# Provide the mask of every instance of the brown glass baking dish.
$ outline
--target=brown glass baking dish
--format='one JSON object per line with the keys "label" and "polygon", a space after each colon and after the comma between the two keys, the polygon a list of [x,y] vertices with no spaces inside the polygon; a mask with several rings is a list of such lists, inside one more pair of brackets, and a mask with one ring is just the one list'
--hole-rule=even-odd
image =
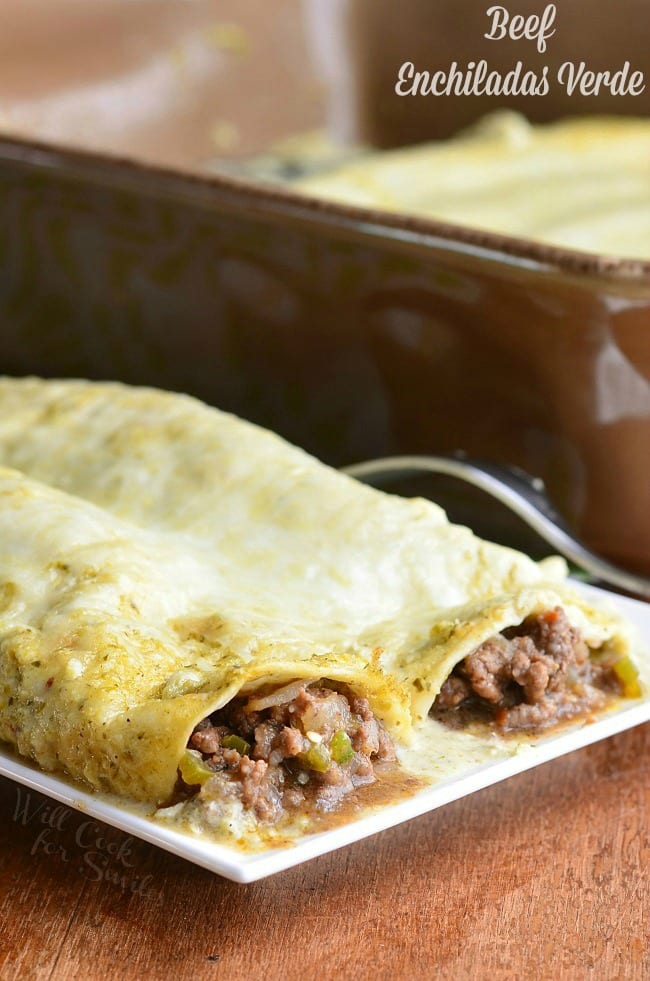
{"label": "brown glass baking dish", "polygon": [[[283,190],[215,176],[193,164],[152,164],[153,153],[134,151],[129,159],[71,146],[85,142],[78,132],[68,140],[17,135],[0,138],[0,371],[113,378],[187,391],[275,429],[334,464],[398,452],[447,452],[461,447],[474,455],[517,464],[545,478],[553,499],[589,543],[624,563],[650,569],[650,264],[584,254],[432,222],[313,201]],[[301,126],[309,123],[311,110],[299,98]]]}

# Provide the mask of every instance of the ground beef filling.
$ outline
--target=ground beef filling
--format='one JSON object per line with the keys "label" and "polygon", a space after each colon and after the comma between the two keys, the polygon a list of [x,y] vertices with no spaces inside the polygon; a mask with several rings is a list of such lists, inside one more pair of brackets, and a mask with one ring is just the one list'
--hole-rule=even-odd
{"label": "ground beef filling", "polygon": [[571,626],[563,610],[559,607],[551,611],[529,617],[518,627],[503,632],[488,640],[458,664],[443,686],[433,706],[432,714],[442,721],[451,721],[454,714],[463,716],[464,721],[470,721],[472,717],[493,722],[501,729],[510,731],[545,728],[559,721],[586,715],[604,706],[607,698],[622,691],[621,684],[607,659],[592,660],[579,630]]}
{"label": "ground beef filling", "polygon": [[[374,717],[367,700],[356,696],[343,686],[318,681],[294,683],[264,694],[257,693],[249,699],[236,699],[200,723],[192,734],[188,746],[215,775],[202,782],[201,795],[204,800],[216,799],[224,793],[237,795],[245,808],[253,811],[260,822],[275,823],[287,813],[307,806],[331,812],[349,792],[376,781],[375,763],[396,759],[392,741],[380,722]],[[183,774],[183,780],[192,780],[192,775]]]}

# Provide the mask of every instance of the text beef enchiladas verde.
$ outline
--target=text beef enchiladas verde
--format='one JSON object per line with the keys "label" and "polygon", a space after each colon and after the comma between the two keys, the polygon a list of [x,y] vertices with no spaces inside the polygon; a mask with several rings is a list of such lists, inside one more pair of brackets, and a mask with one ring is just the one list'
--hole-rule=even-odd
{"label": "text beef enchiladas verde", "polygon": [[518,552],[480,540],[427,500],[405,500],[361,485],[261,429],[184,396],[112,384],[3,378],[0,394],[0,738],[47,771],[61,772],[87,787],[151,805],[168,819],[213,834],[268,842],[292,828],[309,831],[318,818],[373,799],[370,788],[398,775],[427,779],[409,745],[425,745],[427,758],[480,730],[496,740],[533,740],[559,722],[582,723],[643,692],[628,631],[618,616],[591,606],[565,583],[565,564],[556,558],[536,563]]}

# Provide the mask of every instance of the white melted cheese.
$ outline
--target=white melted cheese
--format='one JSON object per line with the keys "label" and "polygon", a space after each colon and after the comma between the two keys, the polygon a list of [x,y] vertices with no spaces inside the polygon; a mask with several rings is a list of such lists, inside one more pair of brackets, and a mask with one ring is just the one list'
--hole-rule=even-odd
{"label": "white melted cheese", "polygon": [[621,117],[579,117],[544,126],[533,126],[516,113],[502,112],[486,117],[481,124],[452,140],[372,153],[330,171],[296,181],[294,186],[306,193],[338,202],[419,215],[468,227],[530,239],[557,246],[627,258],[650,259],[650,120]]}

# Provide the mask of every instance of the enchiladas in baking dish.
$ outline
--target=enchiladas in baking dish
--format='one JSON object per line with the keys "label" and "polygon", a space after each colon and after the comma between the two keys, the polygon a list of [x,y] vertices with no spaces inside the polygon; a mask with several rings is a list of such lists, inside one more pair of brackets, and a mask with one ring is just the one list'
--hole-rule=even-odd
{"label": "enchiladas in baking dish", "polygon": [[547,125],[533,125],[517,113],[501,111],[485,117],[481,122],[453,139],[392,150],[371,152],[335,167],[324,166],[321,173],[310,174],[295,181],[293,187],[308,194],[338,202],[426,217],[476,229],[536,240],[551,245],[631,258],[650,259],[650,119],[622,117],[574,117]]}

